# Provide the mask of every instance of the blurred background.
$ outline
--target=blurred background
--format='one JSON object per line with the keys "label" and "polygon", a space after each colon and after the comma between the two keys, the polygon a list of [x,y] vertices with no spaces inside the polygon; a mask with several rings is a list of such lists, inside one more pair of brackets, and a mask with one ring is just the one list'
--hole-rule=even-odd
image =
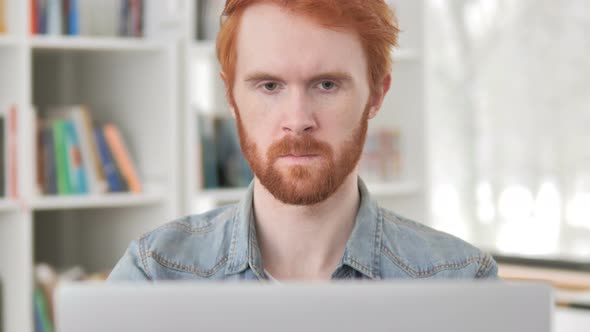
{"label": "blurred background", "polygon": [[[0,331],[52,330],[52,289],[63,280],[104,279],[130,242],[152,228],[184,215],[201,212],[240,200],[253,176],[240,151],[234,122],[228,111],[215,53],[215,41],[224,0],[0,0],[0,269]],[[586,0],[389,0],[397,12],[401,26],[400,47],[392,51],[394,63],[392,88],[378,117],[372,121],[360,168],[361,175],[380,204],[409,218],[456,235],[492,253],[501,264],[500,274],[505,278],[550,281],[559,291],[558,302],[563,305],[590,306],[590,206],[590,103],[590,3]]]}

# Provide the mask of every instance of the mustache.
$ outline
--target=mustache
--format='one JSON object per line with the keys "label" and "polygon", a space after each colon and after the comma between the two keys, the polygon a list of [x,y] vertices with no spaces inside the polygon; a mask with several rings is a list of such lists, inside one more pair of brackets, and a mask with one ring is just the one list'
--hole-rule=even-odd
{"label": "mustache", "polygon": [[275,160],[286,155],[319,155],[332,156],[332,148],[326,143],[320,141],[310,136],[303,136],[297,137],[287,136],[272,144],[267,151],[267,156],[268,160]]}

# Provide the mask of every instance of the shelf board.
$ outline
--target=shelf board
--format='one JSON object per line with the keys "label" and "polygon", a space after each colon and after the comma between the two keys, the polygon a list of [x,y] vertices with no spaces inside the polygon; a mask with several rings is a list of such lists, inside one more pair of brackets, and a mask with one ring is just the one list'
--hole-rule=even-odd
{"label": "shelf board", "polygon": [[158,51],[163,49],[165,45],[163,42],[149,40],[141,38],[121,37],[98,37],[76,36],[34,36],[29,38],[32,48],[36,50],[70,51]]}
{"label": "shelf board", "polygon": [[16,46],[18,45],[18,41],[15,37],[6,35],[0,35],[0,47],[11,47]]}
{"label": "shelf board", "polygon": [[75,209],[129,207],[157,204],[164,200],[164,196],[161,191],[153,190],[149,190],[145,192],[137,194],[129,193],[110,193],[99,195],[82,195],[60,196],[41,196],[33,200],[31,205],[33,210],[37,211],[56,210]]}
{"label": "shelf board", "polygon": [[20,208],[19,203],[11,199],[3,198],[1,199],[0,200],[0,212],[9,212],[17,210]]}

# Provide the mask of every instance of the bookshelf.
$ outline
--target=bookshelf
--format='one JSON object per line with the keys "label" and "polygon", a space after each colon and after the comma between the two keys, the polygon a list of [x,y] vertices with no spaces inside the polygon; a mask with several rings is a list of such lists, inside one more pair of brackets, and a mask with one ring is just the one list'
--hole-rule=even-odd
{"label": "bookshelf", "polygon": [[[396,128],[400,131],[403,157],[403,169],[399,180],[368,184],[370,191],[384,206],[419,221],[427,222],[427,185],[426,181],[425,112],[423,100],[425,95],[423,46],[422,5],[420,1],[401,0],[394,2],[404,32],[400,35],[400,48],[393,51],[394,66],[392,87],[378,116],[369,125],[370,130],[377,130],[381,128]],[[227,117],[228,112],[223,89],[223,85],[218,73],[219,69],[215,54],[215,40],[197,40],[197,33],[191,28],[199,25],[195,7],[187,11],[185,18],[188,27],[185,31],[186,44],[184,54],[186,59],[188,88],[183,99],[185,111],[184,119],[187,142],[183,150],[187,157],[184,187],[184,202],[187,213],[196,213],[205,211],[213,207],[237,201],[243,197],[245,188],[230,188],[208,189],[204,188],[201,148],[197,142],[200,135],[198,128],[198,116],[203,114]]]}
{"label": "bookshelf", "polygon": [[[122,255],[130,241],[158,225],[178,217],[181,213],[180,184],[182,166],[181,151],[175,148],[181,144],[179,86],[183,83],[179,75],[178,30],[183,23],[177,20],[187,0],[163,2],[147,0],[152,6],[144,37],[138,38],[102,35],[64,36],[30,35],[30,1],[6,0],[8,16],[8,33],[0,37],[0,110],[14,104],[18,109],[18,199],[0,198],[0,276],[3,286],[3,325],[0,330],[33,332],[33,313],[34,263],[47,262],[61,269],[79,265],[89,272],[100,272],[111,268]],[[36,187],[36,137],[34,122],[35,116],[44,116],[52,105],[88,104],[95,124],[115,123],[119,129],[139,174],[143,188],[142,193],[117,193],[59,196],[42,195]],[[103,0],[83,0],[99,3]]]}
{"label": "bookshelf", "polygon": [[18,203],[16,201],[9,199],[0,199],[0,213],[5,212],[12,212],[16,211],[19,207]]}
{"label": "bookshelf", "polygon": [[49,197],[42,197],[34,199],[31,204],[31,208],[35,211],[46,211],[53,210],[76,209],[104,208],[127,207],[137,207],[153,205],[165,202],[164,191],[156,189],[148,189],[143,192],[138,194],[114,193],[95,195],[76,196],[64,197],[59,196]]}
{"label": "bookshelf", "polygon": [[65,36],[35,36],[29,38],[31,47],[36,50],[41,50],[64,51],[68,50],[73,51],[81,51],[94,52],[98,51],[123,52],[131,52],[135,51],[140,52],[159,51],[167,48],[166,43],[159,41],[146,40],[137,38],[125,37],[93,37],[83,36],[79,37]]}
{"label": "bookshelf", "polygon": [[18,44],[18,39],[15,38],[11,36],[1,35],[0,36],[0,48],[13,47],[17,46]]}

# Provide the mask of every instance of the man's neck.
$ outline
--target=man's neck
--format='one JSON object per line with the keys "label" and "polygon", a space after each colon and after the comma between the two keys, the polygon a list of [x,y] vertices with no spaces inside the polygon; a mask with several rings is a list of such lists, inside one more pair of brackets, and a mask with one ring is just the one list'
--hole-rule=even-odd
{"label": "man's neck", "polygon": [[258,241],[265,269],[276,278],[280,280],[328,280],[342,258],[346,244],[352,232],[360,203],[357,177],[353,172],[343,183],[336,192],[325,201],[313,206],[295,206],[285,204],[279,201],[256,179],[254,187],[254,214],[256,222]]}

